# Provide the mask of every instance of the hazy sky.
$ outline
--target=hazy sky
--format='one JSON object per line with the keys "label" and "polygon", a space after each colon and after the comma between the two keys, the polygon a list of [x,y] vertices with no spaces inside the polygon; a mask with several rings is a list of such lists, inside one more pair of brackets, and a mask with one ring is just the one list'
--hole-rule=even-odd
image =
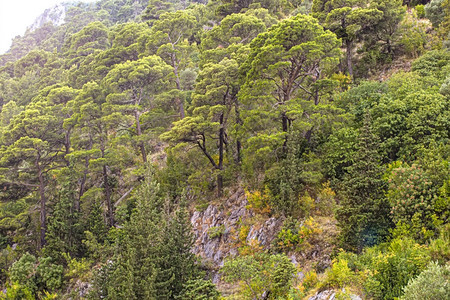
{"label": "hazy sky", "polygon": [[[32,24],[37,17],[47,9],[60,2],[69,2],[71,1],[63,0],[0,0],[0,54],[2,54],[8,50],[14,37],[18,35],[23,35],[27,27]],[[85,2],[93,2],[97,0],[79,0]]]}

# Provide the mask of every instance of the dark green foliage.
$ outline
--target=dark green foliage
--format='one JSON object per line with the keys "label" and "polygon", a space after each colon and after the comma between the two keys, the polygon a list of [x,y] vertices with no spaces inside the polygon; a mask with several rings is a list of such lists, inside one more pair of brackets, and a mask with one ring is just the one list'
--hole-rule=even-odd
{"label": "dark green foliage", "polygon": [[384,169],[379,165],[381,160],[378,151],[378,143],[377,138],[372,131],[369,117],[367,114],[359,136],[358,148],[353,158],[353,163],[347,168],[340,185],[342,192],[342,199],[336,215],[338,221],[341,228],[340,239],[343,247],[353,251],[361,252],[364,247],[377,244],[382,241],[387,236],[391,223],[389,216],[389,204],[384,197],[386,185],[382,177]]}
{"label": "dark green foliage", "polygon": [[[200,268],[213,268],[206,262],[198,262],[193,252],[194,239],[189,217],[194,208],[201,210],[212,204],[227,216],[230,200],[244,201],[240,191],[246,190],[250,218],[239,219],[240,232],[219,222],[207,230],[209,238],[228,242],[239,235],[240,254],[225,263],[223,270],[228,281],[241,284],[240,298],[301,299],[311,287],[355,288],[376,299],[399,297],[408,280],[419,274],[431,258],[444,265],[450,258],[448,223],[450,216],[449,132],[450,124],[450,57],[446,48],[450,25],[450,0],[431,1],[424,9],[434,28],[397,0],[272,0],[101,0],[94,3],[66,4],[66,22],[58,27],[49,23],[14,40],[9,53],[0,56],[0,291],[0,299],[61,299],[83,297],[85,283],[93,282],[90,299],[219,299],[219,292]],[[312,274],[303,284],[295,281],[296,269],[285,254],[274,255],[272,250],[309,257],[309,249],[325,255],[334,243],[326,238],[333,235],[335,202],[341,247],[361,254],[339,256],[320,284]],[[270,246],[244,241],[250,229],[255,233],[269,216],[275,220],[288,216],[288,220]],[[422,1],[402,1],[423,15]],[[326,227],[324,242],[309,238]],[[373,81],[358,82],[360,77],[370,77]],[[408,59],[426,53],[410,64]]]}
{"label": "dark green foliage", "polygon": [[391,213],[394,223],[400,222],[411,225],[411,222],[415,222],[414,226],[425,228],[430,228],[432,223],[432,217],[435,210],[434,206],[437,196],[431,180],[421,167],[414,164],[411,166],[400,166],[392,170],[388,180],[389,186],[387,197],[392,207]]}
{"label": "dark green foliage", "polygon": [[215,285],[209,280],[199,279],[194,280],[190,280],[186,282],[183,286],[184,289],[179,299],[194,300],[217,300],[220,298],[220,294],[217,290]]}
{"label": "dark green foliage", "polygon": [[41,257],[36,260],[36,257],[26,252],[21,258],[12,265],[9,271],[10,273],[10,280],[14,283],[18,283],[30,292],[35,295],[39,292],[46,291],[53,291],[59,288],[62,283],[63,267],[52,263],[52,258],[48,257]]}
{"label": "dark green foliage", "polygon": [[112,260],[105,263],[97,273],[95,285],[90,297],[106,297],[106,299],[172,299],[181,295],[184,290],[183,284],[189,280],[199,278],[199,273],[195,264],[195,257],[190,251],[193,241],[184,199],[177,205],[165,202],[159,190],[159,186],[153,179],[152,171],[147,171],[145,179],[136,193],[136,207],[133,211],[130,219],[119,232],[116,242],[115,254]]}

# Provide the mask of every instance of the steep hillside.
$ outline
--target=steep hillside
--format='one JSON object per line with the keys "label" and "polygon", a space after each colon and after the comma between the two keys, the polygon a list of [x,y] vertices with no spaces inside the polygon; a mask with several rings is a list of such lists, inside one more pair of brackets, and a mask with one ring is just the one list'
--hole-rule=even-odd
{"label": "steep hillside", "polygon": [[330,1],[326,0],[241,1],[103,0],[93,3],[70,3],[47,10],[0,59],[0,299],[409,299],[447,299],[450,255],[450,54],[449,50],[450,2],[446,0],[403,2],[399,0]]}

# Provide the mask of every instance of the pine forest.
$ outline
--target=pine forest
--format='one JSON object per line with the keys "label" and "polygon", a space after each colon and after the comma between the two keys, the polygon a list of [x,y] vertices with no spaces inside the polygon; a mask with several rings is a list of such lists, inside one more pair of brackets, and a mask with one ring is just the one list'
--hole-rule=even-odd
{"label": "pine forest", "polygon": [[450,0],[100,0],[92,2],[68,2],[60,4],[64,13],[60,23],[50,19],[14,38],[8,51],[0,56],[0,299],[79,299],[294,300],[370,299],[427,300],[450,300]]}

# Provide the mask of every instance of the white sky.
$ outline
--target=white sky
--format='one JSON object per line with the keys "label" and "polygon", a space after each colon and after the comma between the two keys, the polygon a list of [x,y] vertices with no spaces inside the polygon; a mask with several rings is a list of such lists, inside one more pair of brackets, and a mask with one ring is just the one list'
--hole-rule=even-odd
{"label": "white sky", "polygon": [[[27,27],[31,25],[38,16],[43,13],[45,9],[49,8],[58,3],[63,2],[73,2],[70,0],[0,0],[0,54],[5,53],[11,45],[11,41],[15,36],[24,34]],[[98,0],[77,0],[84,2],[94,2]]]}

